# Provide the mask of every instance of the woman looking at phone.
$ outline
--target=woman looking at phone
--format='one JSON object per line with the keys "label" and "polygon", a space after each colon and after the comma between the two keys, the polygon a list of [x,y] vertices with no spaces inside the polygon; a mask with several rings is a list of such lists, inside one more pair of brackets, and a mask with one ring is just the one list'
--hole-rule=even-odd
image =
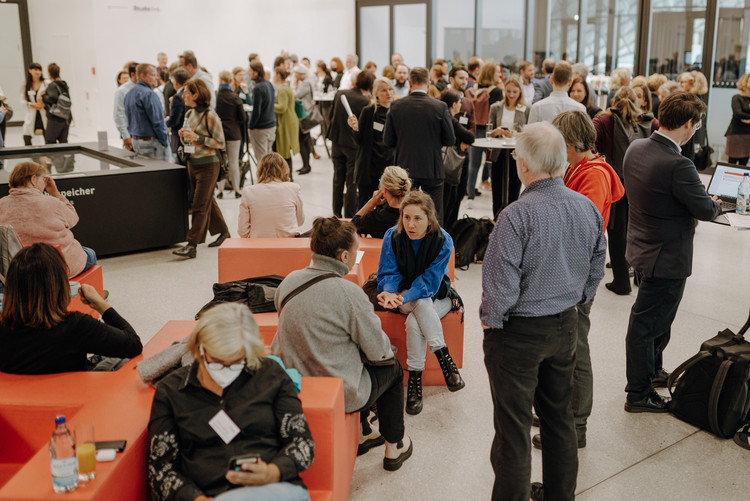
{"label": "woman looking at phone", "polygon": [[[155,500],[238,501],[249,499],[264,501],[309,501],[309,494],[299,474],[312,464],[314,445],[302,407],[291,380],[279,363],[263,356],[265,350],[257,324],[247,306],[225,302],[205,312],[188,339],[187,348],[196,361],[167,375],[157,386],[149,421],[150,449],[148,460],[148,481]],[[221,431],[228,426],[236,428],[236,433],[230,436]]]}

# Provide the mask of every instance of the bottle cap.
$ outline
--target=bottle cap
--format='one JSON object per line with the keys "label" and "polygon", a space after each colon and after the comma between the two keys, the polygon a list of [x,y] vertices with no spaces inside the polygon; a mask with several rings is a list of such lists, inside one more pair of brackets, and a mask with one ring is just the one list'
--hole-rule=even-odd
{"label": "bottle cap", "polygon": [[64,424],[66,421],[66,419],[64,415],[57,415],[55,418],[55,424],[57,425]]}

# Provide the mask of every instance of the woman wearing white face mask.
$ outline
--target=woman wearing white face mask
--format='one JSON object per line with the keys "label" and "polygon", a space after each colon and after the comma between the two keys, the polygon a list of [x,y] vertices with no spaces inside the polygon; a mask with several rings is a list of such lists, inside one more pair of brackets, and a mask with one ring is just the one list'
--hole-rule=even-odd
{"label": "woman wearing white face mask", "polygon": [[[171,373],[159,383],[154,398],[149,425],[151,444],[148,462],[148,476],[154,499],[165,501],[175,499],[237,501],[245,499],[295,501],[309,500],[308,492],[299,476],[313,461],[314,444],[291,379],[277,362],[263,357],[264,349],[257,325],[249,309],[243,305],[228,303],[219,305],[204,313],[188,340],[188,349],[196,359],[195,363]],[[252,458],[237,471],[229,469],[229,457]],[[225,434],[226,428],[236,428],[236,433]]]}

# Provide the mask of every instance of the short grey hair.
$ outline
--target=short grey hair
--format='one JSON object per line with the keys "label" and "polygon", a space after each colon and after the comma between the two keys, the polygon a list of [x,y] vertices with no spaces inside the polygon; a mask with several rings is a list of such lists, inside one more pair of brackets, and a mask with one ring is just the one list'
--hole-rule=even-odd
{"label": "short grey hair", "polygon": [[589,71],[589,70],[586,64],[581,62],[579,62],[572,65],[572,71],[581,75],[585,80],[588,75]]}
{"label": "short grey hair", "polygon": [[346,58],[351,57],[354,61],[355,65],[357,65],[359,61],[359,59],[357,55],[355,54],[347,54]]}
{"label": "short grey hair", "polygon": [[526,125],[517,138],[516,145],[516,155],[526,161],[531,171],[537,174],[547,174],[554,177],[562,175],[567,161],[567,154],[565,141],[559,130],[548,122],[539,122]]}

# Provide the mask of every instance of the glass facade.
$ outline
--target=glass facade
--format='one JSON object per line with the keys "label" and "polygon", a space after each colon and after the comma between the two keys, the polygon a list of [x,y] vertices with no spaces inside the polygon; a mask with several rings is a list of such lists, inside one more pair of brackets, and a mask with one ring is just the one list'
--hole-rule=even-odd
{"label": "glass facade", "polygon": [[702,69],[703,49],[706,24],[706,0],[652,0],[651,11],[647,74],[656,73],[661,73],[672,79],[676,79],[682,72]]}

